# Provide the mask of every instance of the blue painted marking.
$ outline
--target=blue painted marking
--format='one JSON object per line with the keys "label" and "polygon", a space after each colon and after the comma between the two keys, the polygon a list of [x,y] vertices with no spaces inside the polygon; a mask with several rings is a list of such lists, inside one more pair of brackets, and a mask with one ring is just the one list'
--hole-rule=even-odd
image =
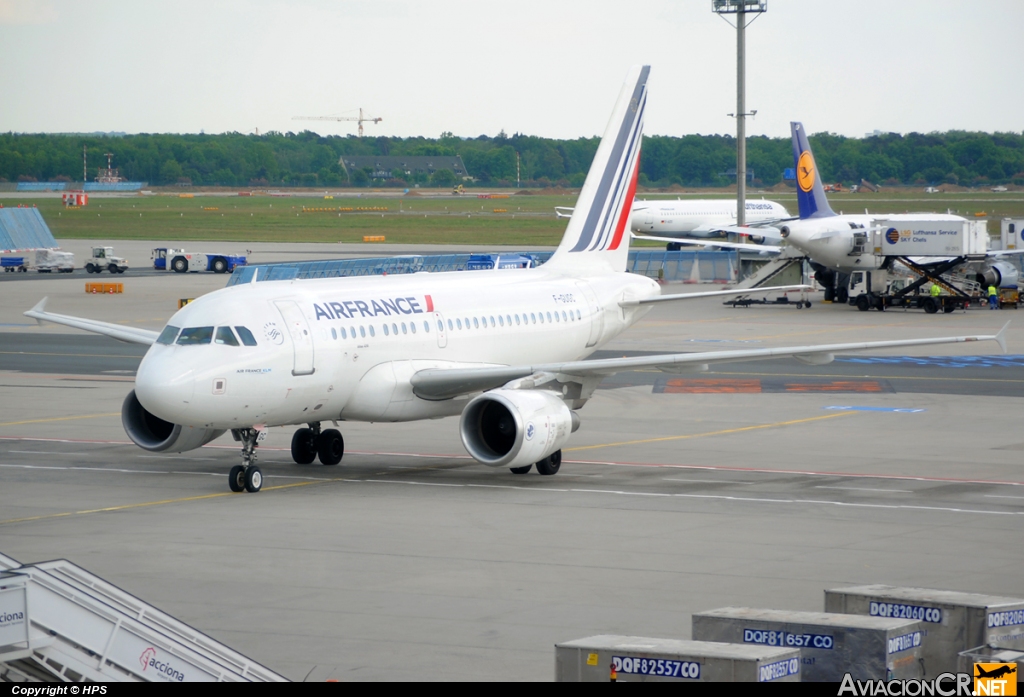
{"label": "blue painted marking", "polygon": [[934,366],[948,368],[963,368],[1024,367],[1024,355],[992,355],[988,356],[869,356],[851,357],[837,357],[835,362],[881,365],[903,365]]}
{"label": "blue painted marking", "polygon": [[852,411],[883,412],[908,413],[917,413],[926,411],[926,409],[916,408],[897,408],[881,407],[859,406],[827,406],[822,409],[829,410]]}
{"label": "blue painted marking", "polygon": [[33,323],[0,323],[0,327],[11,327],[32,326],[36,325]]}

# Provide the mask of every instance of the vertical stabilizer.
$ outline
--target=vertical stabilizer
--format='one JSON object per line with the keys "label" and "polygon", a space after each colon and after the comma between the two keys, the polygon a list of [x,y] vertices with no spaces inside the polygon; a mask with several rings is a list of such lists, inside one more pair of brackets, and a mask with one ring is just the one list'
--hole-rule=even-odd
{"label": "vertical stabilizer", "polygon": [[801,122],[791,122],[793,154],[796,172],[797,194],[799,213],[800,219],[830,217],[836,215],[828,203],[807,135]]}
{"label": "vertical stabilizer", "polygon": [[579,274],[595,272],[623,272],[626,267],[629,245],[628,223],[637,184],[649,66],[634,66],[628,73],[560,245],[545,267]]}

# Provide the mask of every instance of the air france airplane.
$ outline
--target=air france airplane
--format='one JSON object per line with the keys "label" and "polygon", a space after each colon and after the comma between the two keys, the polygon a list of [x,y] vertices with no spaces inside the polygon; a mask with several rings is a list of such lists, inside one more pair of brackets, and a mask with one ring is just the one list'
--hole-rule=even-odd
{"label": "air france airplane", "polygon": [[[800,219],[782,226],[779,231],[786,242],[810,257],[818,280],[830,290],[835,284],[839,303],[848,300],[845,282],[836,283],[836,273],[847,274],[859,270],[875,270],[891,267],[889,257],[875,255],[868,244],[869,234],[881,222],[895,223],[904,220],[961,223],[967,219],[957,215],[926,213],[888,215],[852,214],[836,214],[829,205],[805,129],[800,122],[791,122],[793,156],[796,169],[797,196]],[[982,284],[1002,286],[1016,284],[1018,272],[1013,264],[993,259],[1008,253],[1020,253],[1021,250],[989,250],[983,260],[971,262],[970,266]],[[936,257],[929,260],[935,265],[944,259]]]}
{"label": "air france airplane", "polygon": [[175,313],[160,333],[46,312],[43,301],[25,315],[150,346],[139,367],[134,388],[123,401],[122,422],[132,442],[151,452],[181,452],[198,448],[230,430],[241,446],[242,462],[229,471],[230,489],[258,492],[264,479],[256,461],[256,446],[269,426],[297,425],[290,448],[295,463],[337,465],[344,454],[344,438],[337,428],[320,428],[325,421],[400,422],[460,415],[459,430],[465,448],[477,462],[523,475],[535,466],[540,475],[555,475],[561,464],[561,450],[580,423],[578,412],[604,377],[620,371],[651,368],[674,372],[720,362],[793,356],[815,363],[829,362],[833,352],[993,339],[1003,343],[1004,334],[591,360],[582,360],[645,315],[653,303],[727,293],[731,291],[662,296],[654,280],[625,272],[629,242],[626,229],[636,186],[649,66],[630,70],[561,243],[550,261],[539,268],[305,280],[259,281],[231,286],[202,296]]}

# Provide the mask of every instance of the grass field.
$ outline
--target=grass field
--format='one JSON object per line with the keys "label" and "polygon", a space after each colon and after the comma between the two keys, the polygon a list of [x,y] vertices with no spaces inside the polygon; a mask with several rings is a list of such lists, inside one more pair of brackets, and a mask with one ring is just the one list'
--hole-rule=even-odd
{"label": "grass field", "polygon": [[[557,245],[567,222],[554,216],[554,206],[574,206],[576,195],[513,195],[506,199],[479,199],[471,193],[464,196],[375,196],[371,193],[358,197],[340,195],[334,198],[209,195],[185,198],[172,194],[101,198],[93,196],[85,209],[64,209],[59,198],[0,198],[3,206],[37,205],[56,237],[85,239],[194,240],[245,242],[361,242],[364,235],[384,235],[388,243],[411,244],[504,244],[520,246]],[[853,213],[867,209],[877,213],[952,211],[971,218],[981,211],[987,213],[990,234],[998,235],[1000,217],[1024,217],[1024,196],[1014,192],[1000,194],[976,192],[926,195],[919,192],[884,192],[877,194],[832,194],[829,198],[834,210]],[[772,193],[762,196],[783,203],[792,213],[796,212],[795,193]],[[681,198],[731,198],[735,194],[703,192],[680,194]],[[375,208],[387,210],[365,211],[303,211],[310,208]],[[641,194],[649,198],[673,198],[677,195]]]}

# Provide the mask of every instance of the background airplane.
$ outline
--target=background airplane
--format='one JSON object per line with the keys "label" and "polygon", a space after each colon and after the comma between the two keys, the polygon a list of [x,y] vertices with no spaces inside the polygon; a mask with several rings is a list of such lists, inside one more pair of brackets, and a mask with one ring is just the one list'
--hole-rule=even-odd
{"label": "background airplane", "polygon": [[652,368],[668,372],[705,369],[709,364],[791,356],[816,364],[829,363],[836,352],[995,339],[1005,349],[1004,334],[673,354],[596,360],[583,359],[643,317],[655,303],[749,291],[724,291],[664,296],[655,280],[625,272],[630,238],[625,234],[637,182],[649,67],[630,69],[561,242],[550,260],[539,268],[257,282],[231,286],[200,297],[176,312],[160,333],[47,312],[43,301],[25,315],[150,346],[122,408],[122,422],[132,442],[152,452],[182,452],[200,447],[229,431],[242,446],[242,462],[228,473],[231,490],[259,492],[264,478],[256,462],[256,446],[268,427],[296,425],[290,449],[295,463],[337,465],[345,453],[341,431],[320,426],[329,421],[400,422],[460,415],[459,432],[467,452],[479,463],[524,474],[535,466],[540,474],[553,475],[560,469],[561,449],[581,423],[578,412],[605,377],[621,371]]}
{"label": "background airplane", "polygon": [[[826,288],[826,299],[847,302],[849,274],[857,270],[878,271],[893,271],[893,257],[875,255],[869,243],[869,234],[881,227],[904,221],[962,223],[967,220],[960,215],[925,213],[891,215],[851,214],[836,214],[829,205],[805,130],[800,122],[791,122],[793,155],[796,169],[799,218],[780,227],[783,240],[810,257],[816,280]],[[1021,251],[987,250],[982,259],[970,262],[966,267],[976,275],[979,283],[998,286],[1016,283],[1018,272],[1012,264],[997,259],[1002,255]],[[922,266],[942,263],[950,258],[933,257],[922,261]]]}

